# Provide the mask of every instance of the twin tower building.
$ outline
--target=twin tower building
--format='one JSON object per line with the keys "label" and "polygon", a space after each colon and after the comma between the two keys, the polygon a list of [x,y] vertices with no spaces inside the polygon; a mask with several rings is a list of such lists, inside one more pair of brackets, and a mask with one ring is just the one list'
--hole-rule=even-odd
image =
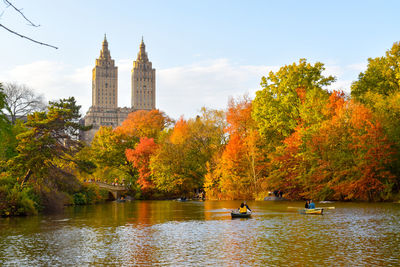
{"label": "twin tower building", "polygon": [[92,129],[81,134],[81,139],[86,142],[90,143],[98,129],[102,126],[111,126],[114,128],[120,125],[127,118],[128,114],[137,110],[150,110],[155,109],[156,99],[156,81],[155,70],[149,60],[145,49],[145,45],[142,39],[136,61],[133,61],[133,67],[131,73],[131,108],[126,107],[122,108],[118,107],[118,68],[111,57],[106,37],[105,35],[100,53],[100,57],[96,60],[95,66],[92,72],[92,105],[82,120],[82,122],[85,126],[92,125]]}

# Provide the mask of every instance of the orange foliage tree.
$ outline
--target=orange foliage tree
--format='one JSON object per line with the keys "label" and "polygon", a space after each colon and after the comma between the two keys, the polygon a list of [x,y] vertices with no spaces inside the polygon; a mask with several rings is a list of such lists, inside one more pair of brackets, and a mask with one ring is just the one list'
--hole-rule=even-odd
{"label": "orange foliage tree", "polygon": [[394,181],[394,177],[389,170],[388,167],[392,159],[392,155],[394,152],[392,148],[392,144],[388,142],[387,138],[384,133],[380,122],[375,120],[371,111],[363,105],[350,102],[346,113],[342,113],[345,120],[349,120],[350,126],[347,128],[349,132],[348,136],[350,139],[350,148],[352,155],[354,165],[350,167],[352,176],[344,177],[348,179],[340,179],[334,178],[331,183],[333,188],[336,192],[336,194],[347,199],[373,200],[381,197],[380,193],[390,188]]}
{"label": "orange foliage tree", "polygon": [[220,149],[224,141],[224,133],[222,129],[223,112],[203,109],[202,114],[194,119],[185,120],[184,118],[179,119],[174,128],[160,139],[160,146],[156,154],[152,157],[150,165],[154,175],[155,182],[157,189],[168,194],[178,196],[191,196],[195,190],[202,188],[204,183],[204,177],[207,171],[207,166],[211,159]]}
{"label": "orange foliage tree", "polygon": [[355,103],[350,100],[346,101],[336,95],[331,96],[327,109],[331,113],[332,117],[321,126],[320,131],[313,136],[312,141],[307,144],[319,160],[314,172],[311,175],[311,181],[317,186],[314,186],[314,195],[321,191],[322,187],[329,191],[330,197],[337,199],[348,199],[371,200],[382,198],[381,193],[390,189],[394,181],[394,177],[391,173],[388,168],[392,160],[393,150],[392,144],[387,140],[380,122],[375,119],[371,110],[360,104]]}
{"label": "orange foliage tree", "polygon": [[263,177],[265,177],[265,150],[263,150],[263,142],[255,127],[255,123],[251,116],[252,108],[251,100],[246,95],[243,99],[237,100],[232,99],[230,100],[226,118],[228,125],[225,130],[229,135],[229,140],[220,158],[215,158],[216,162],[214,169],[209,168],[205,184],[206,192],[208,197],[217,198],[240,199],[247,198],[256,198],[258,193],[260,193],[263,189],[262,185]]}
{"label": "orange foliage tree", "polygon": [[140,139],[140,142],[136,145],[135,149],[126,149],[125,153],[128,161],[132,163],[134,167],[138,170],[139,176],[137,182],[140,186],[141,190],[145,195],[154,189],[154,184],[151,177],[151,171],[149,167],[150,158],[155,152],[158,146],[154,141],[154,138],[150,138],[144,137]]}
{"label": "orange foliage tree", "polygon": [[372,200],[379,198],[381,193],[390,190],[394,182],[394,176],[389,172],[388,167],[392,159],[393,150],[385,135],[380,123],[373,115],[371,111],[364,106],[345,99],[345,95],[341,92],[333,92],[321,111],[322,119],[319,124],[308,124],[304,115],[299,121],[299,125],[291,135],[284,140],[283,145],[278,147],[271,160],[271,172],[267,180],[269,185],[283,189],[287,198],[297,199],[302,198],[331,199],[349,199]]}
{"label": "orange foliage tree", "polygon": [[140,138],[145,137],[157,139],[158,136],[161,131],[172,123],[172,120],[162,112],[158,110],[140,110],[129,114],[125,121],[122,124],[122,125],[116,128],[116,131],[127,136]]}
{"label": "orange foliage tree", "polygon": [[282,146],[277,147],[276,151],[271,156],[271,160],[269,167],[271,170],[267,180],[268,185],[270,189],[283,190],[285,198],[290,199],[296,199],[303,196],[303,191],[306,184],[301,177],[305,171],[305,161],[303,157],[302,148],[303,142],[302,138],[304,134],[304,130],[299,125],[289,137],[285,138]]}

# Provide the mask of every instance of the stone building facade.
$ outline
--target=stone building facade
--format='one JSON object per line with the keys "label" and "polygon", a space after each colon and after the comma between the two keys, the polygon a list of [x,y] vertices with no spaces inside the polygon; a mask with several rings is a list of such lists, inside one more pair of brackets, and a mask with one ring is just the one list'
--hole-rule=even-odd
{"label": "stone building facade", "polygon": [[131,77],[131,85],[132,83],[131,92],[132,92],[131,105],[134,109],[147,110],[155,109],[155,90],[156,84],[155,73],[155,69],[152,68],[152,63],[148,59],[147,54],[145,50],[145,45],[142,39],[139,52],[137,56],[137,60],[133,62],[133,67]]}
{"label": "stone building facade", "polygon": [[111,57],[106,36],[105,36],[102,44],[102,48],[100,52],[100,57],[96,59],[95,66],[92,71],[92,106],[97,107],[101,107],[114,109],[118,107],[118,67],[116,67],[114,61]]}
{"label": "stone building facade", "polygon": [[145,50],[145,45],[142,38],[137,59],[133,64],[131,79],[132,84],[131,99],[131,107],[126,107],[122,108],[118,107],[118,68],[115,64],[115,62],[111,57],[110,51],[108,48],[108,42],[105,35],[99,57],[96,61],[92,73],[92,105],[89,109],[84,117],[80,122],[86,126],[92,125],[92,129],[81,133],[81,139],[87,143],[91,142],[95,134],[101,126],[110,126],[114,128],[120,125],[127,118],[128,114],[137,110],[150,110],[155,109],[155,83],[155,72]]}

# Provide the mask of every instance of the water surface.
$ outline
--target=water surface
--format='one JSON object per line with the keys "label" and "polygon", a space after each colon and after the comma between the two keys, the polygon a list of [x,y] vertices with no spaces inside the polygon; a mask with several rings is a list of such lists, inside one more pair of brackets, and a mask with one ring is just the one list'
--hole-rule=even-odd
{"label": "water surface", "polygon": [[166,265],[183,266],[227,266],[250,265],[255,266],[278,265],[316,266],[327,265],[344,266],[355,265],[400,266],[400,204],[384,203],[329,203],[316,205],[336,208],[326,210],[324,215],[300,215],[295,207],[301,207],[304,203],[294,202],[247,202],[255,214],[249,219],[231,219],[229,211],[239,206],[239,201],[207,201],[203,202],[189,201],[185,202],[171,201],[135,201],[123,203],[112,202],[98,205],[67,208],[63,213],[58,214],[13,218],[0,218],[0,265],[37,266],[59,265],[66,266],[109,265],[128,266],[143,265],[162,266]]}

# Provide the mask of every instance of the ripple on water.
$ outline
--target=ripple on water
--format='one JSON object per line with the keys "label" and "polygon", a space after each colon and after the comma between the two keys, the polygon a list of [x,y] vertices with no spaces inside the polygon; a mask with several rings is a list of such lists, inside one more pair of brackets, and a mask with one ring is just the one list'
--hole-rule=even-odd
{"label": "ripple on water", "polygon": [[338,207],[322,216],[306,216],[288,210],[285,203],[275,204],[260,202],[250,203],[256,214],[250,219],[230,219],[228,202],[214,202],[192,205],[188,203],[172,203],[166,202],[139,202],[116,206],[105,204],[100,210],[65,214],[65,218],[49,218],[6,220],[0,220],[0,229],[8,229],[0,232],[0,265],[90,265],[94,264],[109,265],[172,265],[176,266],[205,265],[221,266],[244,265],[367,265],[394,266],[399,265],[400,245],[400,206],[370,204],[334,203]]}

